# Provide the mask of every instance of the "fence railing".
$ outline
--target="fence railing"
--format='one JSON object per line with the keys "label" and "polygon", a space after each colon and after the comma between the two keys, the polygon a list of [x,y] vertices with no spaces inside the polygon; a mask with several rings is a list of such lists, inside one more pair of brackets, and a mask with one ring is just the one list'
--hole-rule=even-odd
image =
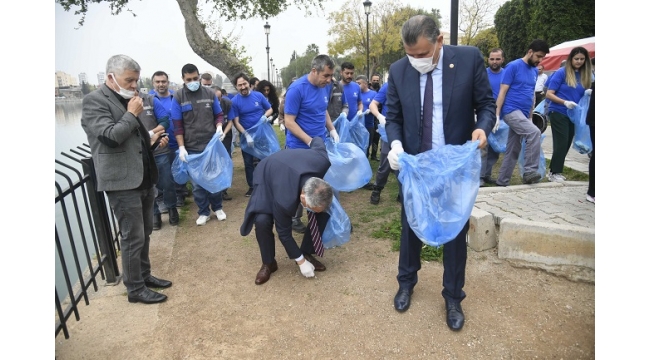
{"label": "fence railing", "polygon": [[62,331],[65,337],[69,338],[67,323],[73,314],[76,320],[80,321],[79,306],[82,301],[89,306],[89,288],[98,291],[98,278],[105,280],[106,284],[117,284],[119,280],[119,271],[117,261],[117,254],[119,250],[118,231],[114,217],[103,192],[96,192],[94,179],[95,173],[89,146],[85,144],[69,151],[73,154],[60,153],[70,161],[55,160],[55,249],[56,253],[55,270],[55,338]]}

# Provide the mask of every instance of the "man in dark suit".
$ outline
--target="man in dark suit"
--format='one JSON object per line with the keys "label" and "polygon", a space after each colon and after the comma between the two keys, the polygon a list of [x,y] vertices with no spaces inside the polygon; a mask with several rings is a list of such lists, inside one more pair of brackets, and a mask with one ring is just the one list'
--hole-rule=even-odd
{"label": "man in dark suit", "polygon": [[[124,55],[115,55],[108,60],[106,68],[107,81],[83,99],[81,124],[88,137],[96,174],[96,187],[98,191],[105,191],[114,214],[117,219],[121,236],[121,249],[123,280],[128,292],[128,302],[158,303],[166,300],[168,296],[148,289],[148,287],[163,288],[171,287],[172,283],[152,276],[149,255],[150,234],[153,228],[153,207],[155,196],[154,187],[158,179],[158,173],[151,146],[165,130],[158,130],[151,136],[138,117],[143,112],[143,99],[137,95],[137,84],[140,77],[140,65],[129,57]],[[169,140],[163,136],[159,146],[166,146]]]}
{"label": "man in dark suit", "polygon": [[263,264],[256,277],[255,282],[258,286],[269,280],[271,273],[278,269],[275,257],[275,237],[273,231],[273,225],[289,257],[297,262],[303,275],[307,277],[314,277],[313,271],[323,271],[327,268],[312,256],[315,252],[311,229],[305,231],[301,247],[298,246],[292,235],[292,219],[300,203],[309,212],[313,212],[318,225],[319,233],[323,234],[329,215],[324,211],[330,206],[333,195],[333,188],[322,179],[331,165],[322,137],[315,137],[309,143],[310,149],[285,149],[263,159],[254,170],[253,181],[253,191],[246,209],[240,232],[242,236],[248,235],[255,224],[255,233],[260,249]]}
{"label": "man in dark suit", "polygon": [[[496,122],[495,103],[484,66],[483,57],[477,48],[460,46],[443,46],[443,38],[433,18],[422,15],[417,15],[408,20],[402,28],[402,40],[407,56],[392,64],[389,72],[387,98],[386,130],[391,149],[387,157],[392,169],[399,170],[398,156],[402,153],[416,154],[448,144],[461,145],[469,141],[479,141],[479,149],[487,145],[486,135]],[[464,298],[465,267],[467,255],[466,237],[468,222],[455,239],[444,245],[443,256],[444,271],[442,296],[445,300],[448,326],[456,332],[464,325],[464,316],[460,303]],[[402,205],[401,223],[402,227],[398,274],[399,289],[394,299],[395,310],[403,312],[409,308],[414,287],[418,281],[417,272],[421,267],[420,255],[422,243],[410,228]]]}

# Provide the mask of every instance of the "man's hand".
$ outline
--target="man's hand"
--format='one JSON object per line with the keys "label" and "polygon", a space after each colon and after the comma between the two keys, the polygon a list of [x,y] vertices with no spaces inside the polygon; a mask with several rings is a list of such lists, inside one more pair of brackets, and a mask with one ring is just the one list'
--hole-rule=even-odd
{"label": "man's hand", "polygon": [[394,140],[391,146],[391,150],[389,152],[387,156],[391,169],[396,170],[400,170],[400,166],[398,162],[398,158],[400,154],[404,152],[401,141],[397,140]]}
{"label": "man's hand", "polygon": [[300,270],[302,274],[306,277],[313,277],[315,276],[314,271],[315,268],[313,264],[308,261],[309,260],[304,259],[304,262],[301,264],[299,264]]}
{"label": "man's hand", "polygon": [[365,113],[361,110],[359,110],[356,115],[356,117],[360,117]]}
{"label": "man's hand", "polygon": [[244,136],[249,147],[253,147],[254,145],[254,141],[252,137],[248,132],[244,132]]}
{"label": "man's hand", "polygon": [[137,117],[143,110],[143,101],[141,97],[139,96],[135,96],[129,100],[127,107],[127,111],[130,112]]}
{"label": "man's hand", "polygon": [[592,92],[592,89],[586,89],[584,93],[584,95],[591,96]]}
{"label": "man's hand", "polygon": [[492,130],[492,133],[496,133],[498,130],[500,122],[500,120],[499,116],[496,117],[496,121],[495,125]]}
{"label": "man's hand", "polygon": [[222,124],[218,124],[216,127],[216,131],[215,134],[221,138],[224,137],[223,129],[222,128]]}
{"label": "man's hand", "polygon": [[483,129],[475,129],[472,133],[472,141],[474,141],[479,140],[479,144],[478,148],[481,149],[485,148],[486,145],[487,147],[487,138],[485,133]]}
{"label": "man's hand", "polygon": [[564,104],[568,109],[573,109],[578,106],[578,104],[572,101],[565,101]]}
{"label": "man's hand", "polygon": [[280,129],[283,133],[284,132],[286,128],[284,124],[280,124]]}
{"label": "man's hand", "polygon": [[179,146],[179,156],[180,160],[187,163],[187,158],[188,154],[184,146]]}
{"label": "man's hand", "polygon": [[339,136],[335,128],[329,132],[330,136],[334,142],[335,143],[339,143],[340,141]]}
{"label": "man's hand", "polygon": [[165,131],[164,129],[157,132],[149,131],[151,137],[150,142],[151,146],[152,145],[160,138],[160,139],[157,149],[165,147],[168,144],[169,140],[167,136],[161,138],[160,137],[164,132]]}
{"label": "man's hand", "polygon": [[384,115],[380,114],[379,115],[377,118],[380,124],[385,125],[386,121],[386,119]]}
{"label": "man's hand", "polygon": [[262,121],[264,123],[268,123],[272,120],[271,119],[270,117],[267,118],[266,116],[262,115],[260,119],[260,121]]}

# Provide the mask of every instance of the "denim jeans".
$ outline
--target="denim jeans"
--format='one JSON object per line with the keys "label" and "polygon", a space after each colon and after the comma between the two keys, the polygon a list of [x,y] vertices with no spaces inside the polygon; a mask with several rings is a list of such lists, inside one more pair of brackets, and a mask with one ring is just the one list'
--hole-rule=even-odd
{"label": "denim jeans", "polygon": [[[176,191],[175,184],[172,177],[171,170],[171,165],[168,154],[155,155],[155,160],[159,175],[156,187],[158,194],[163,194],[163,200],[165,205],[168,209],[176,207]],[[158,203],[154,200],[154,215],[160,214]]]}
{"label": "denim jeans", "polygon": [[112,191],[106,192],[110,205],[117,220],[121,238],[121,252],[123,280],[129,294],[136,294],[145,286],[144,281],[150,274],[149,246],[150,242],[150,235],[153,229],[153,205],[155,197],[154,187],[144,190],[134,190]]}
{"label": "denim jeans", "polygon": [[[210,207],[213,211],[222,210],[222,191],[215,193],[211,193],[203,188],[193,180],[191,180],[192,186],[192,192],[194,200],[198,207],[198,214],[201,215],[210,216]],[[188,152],[188,154],[195,154],[198,152]]]}

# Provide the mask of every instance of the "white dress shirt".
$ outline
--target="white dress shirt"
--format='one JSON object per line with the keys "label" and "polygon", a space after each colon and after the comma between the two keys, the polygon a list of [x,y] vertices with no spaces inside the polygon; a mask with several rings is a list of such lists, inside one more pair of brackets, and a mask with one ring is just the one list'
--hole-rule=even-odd
{"label": "white dress shirt", "polygon": [[[441,146],[445,145],[442,102],[442,85],[443,61],[443,50],[441,47],[439,54],[439,60],[431,75],[433,83],[433,118],[428,120],[432,122],[432,149],[436,149]],[[424,95],[426,84],[426,78],[427,74],[421,74],[420,78],[421,118],[423,113]],[[427,121],[427,118],[422,120]]]}

